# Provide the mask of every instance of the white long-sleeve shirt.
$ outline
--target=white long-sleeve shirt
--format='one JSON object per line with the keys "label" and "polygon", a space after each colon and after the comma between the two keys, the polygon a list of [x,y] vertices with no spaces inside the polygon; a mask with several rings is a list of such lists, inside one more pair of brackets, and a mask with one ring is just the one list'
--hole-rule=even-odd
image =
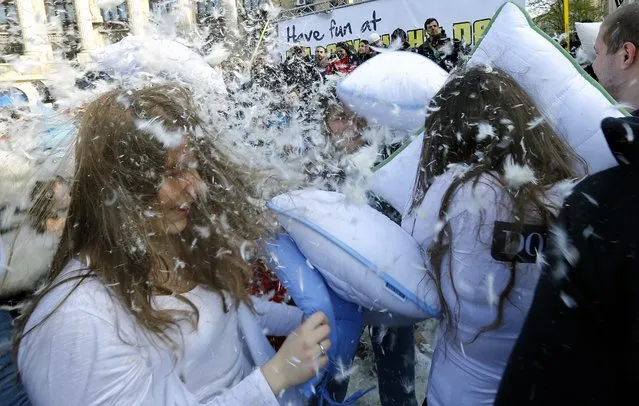
{"label": "white long-sleeve shirt", "polygon": [[[446,320],[440,324],[437,344],[433,357],[428,387],[428,406],[469,406],[492,405],[506,364],[531,304],[541,268],[535,263],[518,263],[514,287],[504,305],[503,322],[498,328],[482,333],[475,339],[480,329],[491,324],[497,316],[499,296],[508,282],[510,276],[509,263],[496,260],[491,253],[496,221],[512,223],[511,204],[501,185],[489,176],[483,176],[474,189],[471,182],[464,184],[452,198],[447,213],[452,232],[452,246],[442,262],[442,289],[445,300],[450,310],[459,317],[456,323],[456,334],[445,334]],[[414,237],[426,251],[431,247],[441,227],[438,218],[442,197],[454,179],[451,172],[439,176],[428,190],[420,207],[414,212],[404,217],[402,227]],[[534,252],[535,247],[544,250],[537,235],[530,241],[523,241],[523,249]],[[555,203],[560,201],[559,193],[551,189],[548,197]],[[526,219],[527,224],[539,224],[538,219]]]}
{"label": "white long-sleeve shirt", "polygon": [[[171,349],[141,328],[130,313],[116,301],[107,288],[97,278],[87,278],[49,318],[45,319],[77,283],[70,282],[54,289],[40,302],[28,322],[25,332],[43,322],[26,336],[20,345],[18,360],[22,379],[33,404],[50,406],[123,405],[181,405],[279,405],[278,401],[261,372],[254,364],[238,325],[238,312],[233,308],[224,313],[221,296],[199,286],[184,294],[199,310],[199,322],[196,330],[186,321],[179,323],[182,333],[170,332],[179,348]],[[283,305],[265,305],[257,301],[257,308],[268,309],[270,321],[277,321],[274,326],[263,326],[271,331],[286,335],[302,321],[301,310]],[[173,296],[156,296],[153,301],[157,309],[190,309]],[[72,261],[63,273],[63,277],[91,271],[81,269],[80,261]]]}

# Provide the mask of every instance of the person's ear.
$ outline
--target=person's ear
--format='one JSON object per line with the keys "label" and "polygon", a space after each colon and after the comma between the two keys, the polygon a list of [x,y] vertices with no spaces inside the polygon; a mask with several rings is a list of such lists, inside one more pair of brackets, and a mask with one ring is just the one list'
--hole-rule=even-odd
{"label": "person's ear", "polygon": [[630,67],[637,62],[637,46],[631,42],[625,42],[623,46],[623,68],[625,69]]}

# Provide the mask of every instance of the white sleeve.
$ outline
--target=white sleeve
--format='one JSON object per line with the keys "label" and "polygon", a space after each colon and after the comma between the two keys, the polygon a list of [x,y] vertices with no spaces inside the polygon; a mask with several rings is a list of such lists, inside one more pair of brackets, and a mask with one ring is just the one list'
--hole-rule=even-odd
{"label": "white sleeve", "polygon": [[4,278],[4,272],[6,272],[6,260],[5,255],[6,257],[4,245],[2,240],[2,236],[0,233],[0,277]]}
{"label": "white sleeve", "polygon": [[85,311],[60,309],[39,327],[26,336],[20,346],[18,359],[22,379],[33,405],[60,406],[113,405],[184,406],[207,405],[211,406],[244,405],[275,406],[278,402],[261,372],[258,368],[234,386],[223,391],[205,403],[199,403],[181,380],[175,368],[169,368],[170,373],[163,375],[159,373],[154,374],[154,364],[158,363],[158,353],[167,358],[159,363],[172,362],[168,353],[134,345],[135,339],[99,316]]}
{"label": "white sleeve", "polygon": [[252,299],[260,324],[265,331],[265,335],[280,336],[287,336],[301,325],[304,314],[300,308],[288,305],[283,303],[277,303],[269,301],[261,297],[254,297],[253,295]]}

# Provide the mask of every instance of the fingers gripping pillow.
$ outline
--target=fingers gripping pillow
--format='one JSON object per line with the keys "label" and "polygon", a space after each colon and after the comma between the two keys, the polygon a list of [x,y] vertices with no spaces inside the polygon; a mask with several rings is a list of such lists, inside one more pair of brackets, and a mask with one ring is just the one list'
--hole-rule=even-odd
{"label": "fingers gripping pillow", "polygon": [[[332,345],[328,351],[329,365],[326,371],[329,376],[335,376],[343,368],[349,368],[358,346],[363,324],[363,314],[359,312],[356,305],[345,301],[337,297],[327,287],[320,273],[310,265],[289,236],[282,233],[275,241],[267,242],[264,246],[269,254],[269,262],[271,267],[277,274],[298,307],[308,316],[318,311],[322,311],[328,318],[331,329],[330,338]],[[314,387],[323,381],[323,374],[320,374],[299,388],[305,396],[310,397],[318,391]]]}
{"label": "fingers gripping pillow", "polygon": [[430,100],[442,87],[448,76],[447,72],[429,59],[414,53],[397,51],[399,52],[384,52],[370,59],[345,77],[337,86],[338,97],[351,108],[354,112],[372,122],[387,126],[394,129],[414,131],[423,126],[425,115],[425,110]]}
{"label": "fingers gripping pillow", "polygon": [[328,285],[340,298],[354,303],[366,310],[379,312],[386,311],[415,319],[437,317],[439,313],[438,299],[433,282],[426,275],[422,254],[417,242],[400,227],[370,206],[347,203],[345,196],[339,193],[313,190],[303,190],[284,194],[276,197],[269,202],[268,207],[277,213],[280,223],[292,237],[302,253],[320,272]]}
{"label": "fingers gripping pillow", "polygon": [[614,101],[559,45],[536,27],[528,15],[516,4],[506,3],[496,14],[469,61],[469,65],[485,65],[497,67],[513,77],[516,81],[529,95],[551,125],[587,163],[591,174],[617,165],[600,128],[601,121],[606,117],[619,117],[628,114],[614,106]]}

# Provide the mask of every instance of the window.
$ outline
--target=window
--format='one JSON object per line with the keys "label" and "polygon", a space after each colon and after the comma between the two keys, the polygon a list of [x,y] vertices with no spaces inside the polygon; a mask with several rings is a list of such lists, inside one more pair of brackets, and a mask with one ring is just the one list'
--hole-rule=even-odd
{"label": "window", "polygon": [[15,1],[16,0],[5,0],[0,2],[0,25],[6,28],[13,25],[19,25],[19,23]]}
{"label": "window", "polygon": [[214,15],[216,10],[219,6],[219,0],[201,0],[197,2],[197,21],[204,21],[208,19]]}
{"label": "window", "polygon": [[169,13],[175,10],[176,7],[175,0],[150,0],[150,8],[152,13],[162,14]]}
{"label": "window", "polygon": [[[15,0],[0,0],[0,55],[21,54],[24,52],[24,46]],[[4,62],[4,58],[0,59],[0,63]]]}
{"label": "window", "polygon": [[25,93],[19,89],[13,87],[8,90],[0,91],[0,107],[24,106],[29,104],[29,100]]}
{"label": "window", "polygon": [[46,0],[45,5],[47,17],[49,23],[55,23],[56,21],[60,21],[64,27],[65,26],[76,23],[76,17],[75,8],[72,0]]}
{"label": "window", "polygon": [[245,10],[248,12],[254,11],[259,9],[266,1],[264,0],[244,0],[243,2]]}
{"label": "window", "polygon": [[108,43],[114,43],[118,42],[128,35],[129,30],[128,19],[128,12],[127,3],[125,1],[116,7],[108,9],[102,9],[101,12],[103,20],[102,30],[101,31],[106,37]]}
{"label": "window", "polygon": [[114,8],[108,9],[101,9],[103,19],[105,23],[108,22],[128,22],[128,11],[126,2],[123,3]]}

